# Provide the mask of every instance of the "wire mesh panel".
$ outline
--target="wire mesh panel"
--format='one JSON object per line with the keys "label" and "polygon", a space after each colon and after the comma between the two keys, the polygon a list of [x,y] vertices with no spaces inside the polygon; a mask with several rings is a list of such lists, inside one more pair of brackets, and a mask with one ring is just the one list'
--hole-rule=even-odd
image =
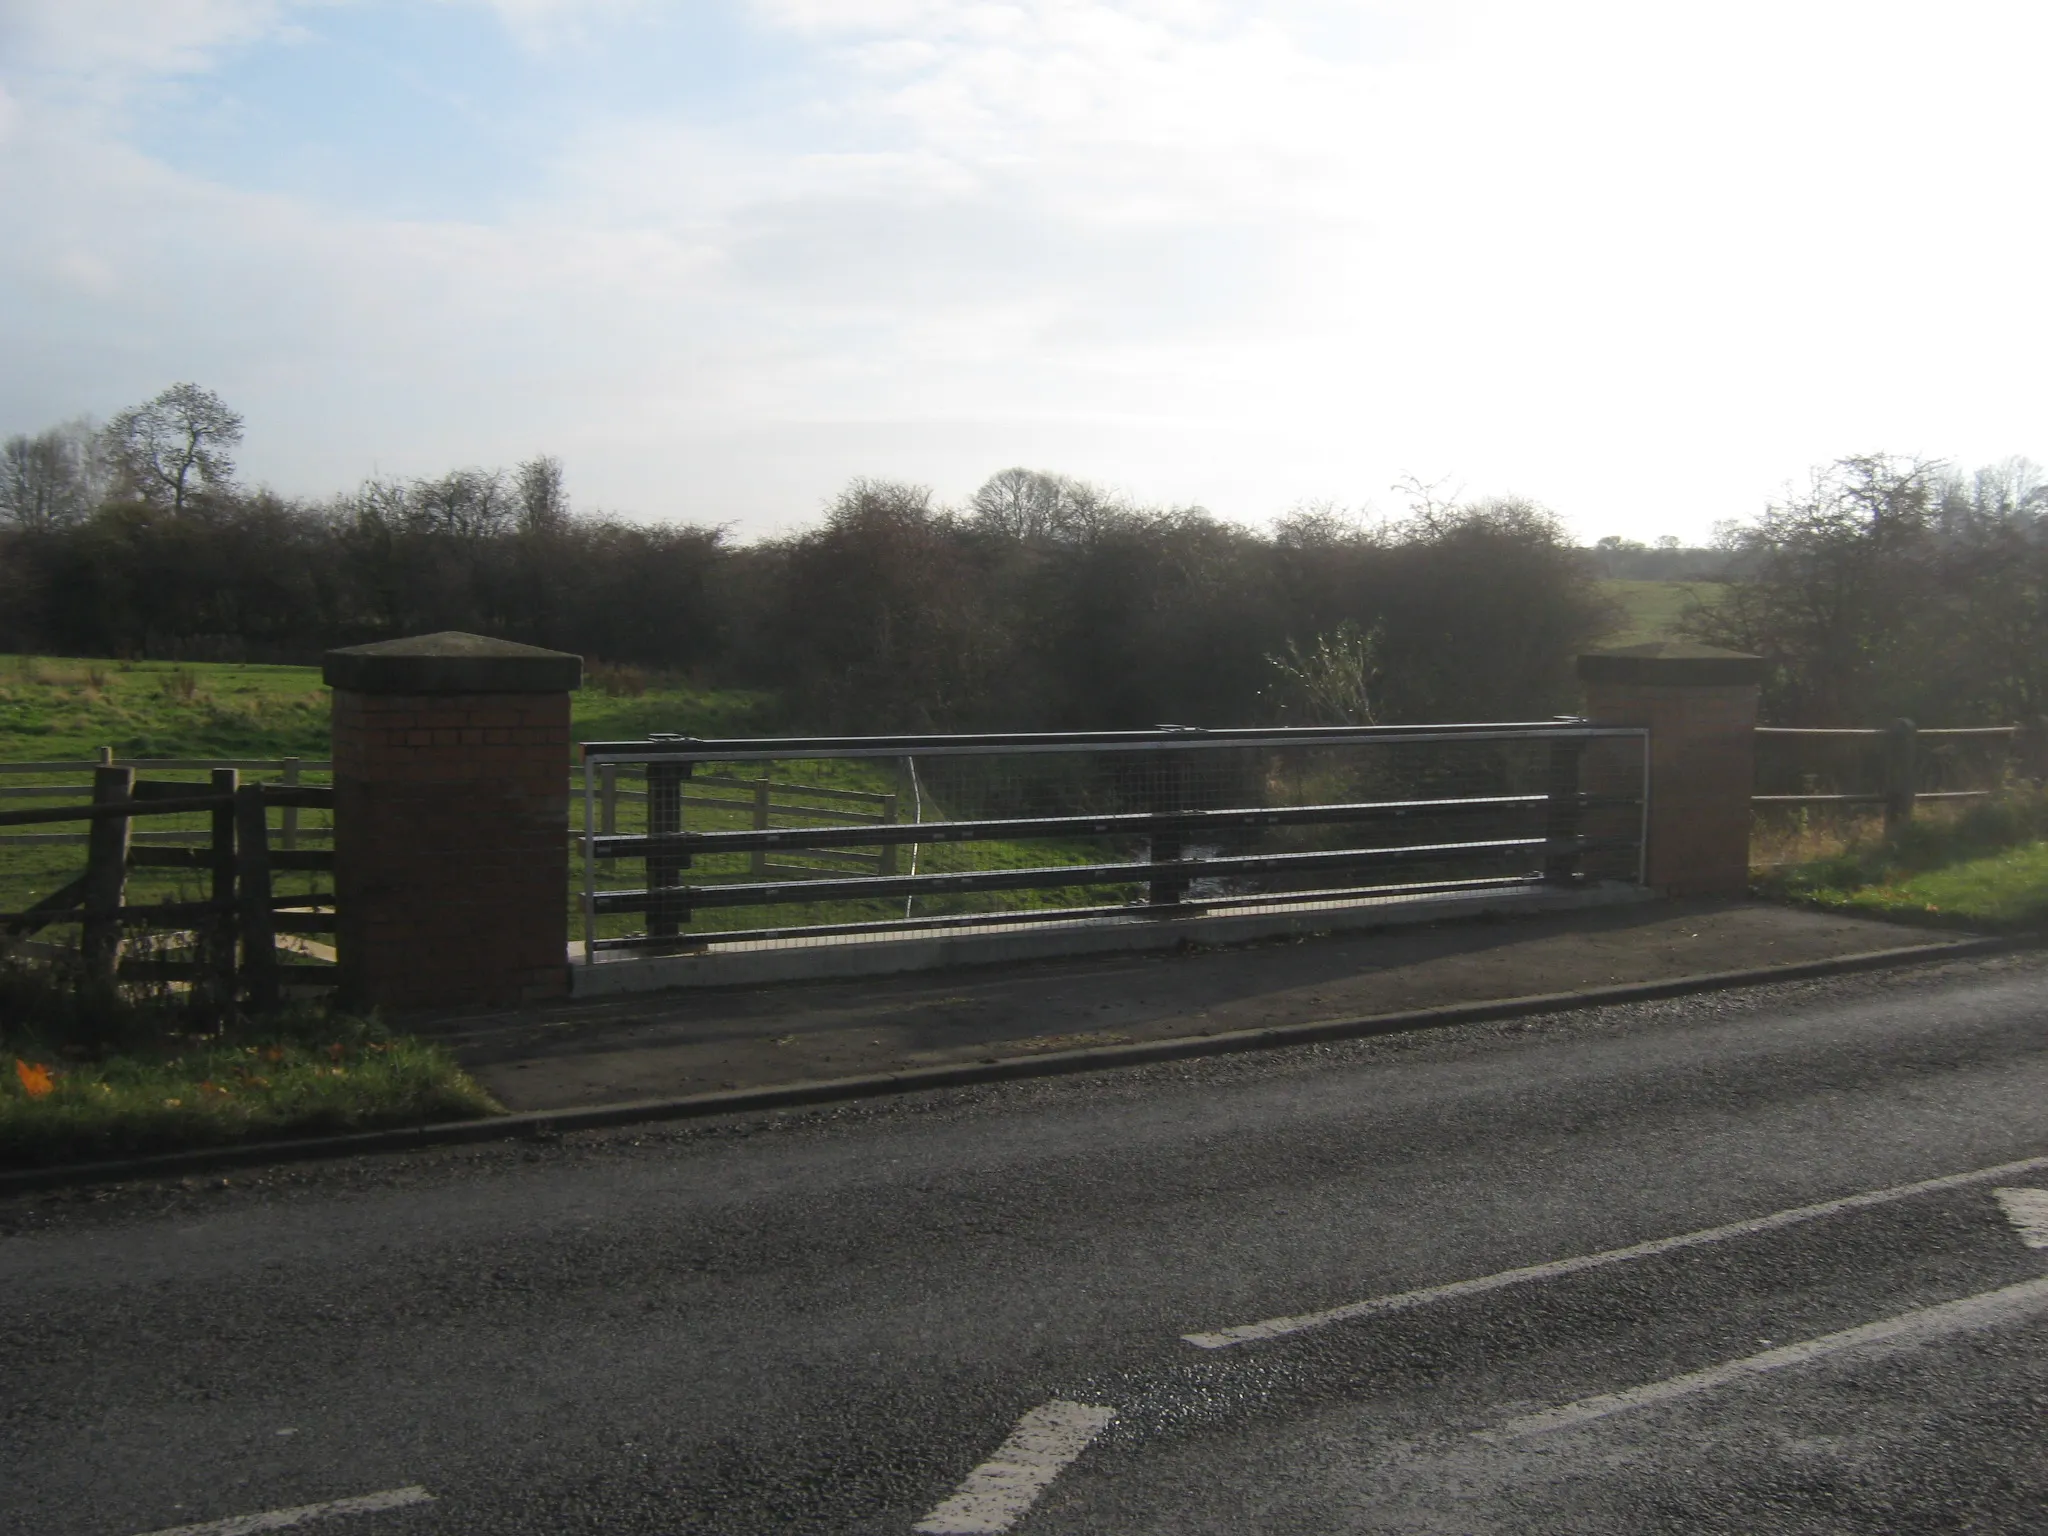
{"label": "wire mesh panel", "polygon": [[1115,734],[586,743],[583,910],[587,959],[605,950],[834,942],[881,932],[1101,920],[1333,902],[1502,885],[1638,878],[1641,841],[1643,732],[1556,722],[1482,727],[1194,732],[1174,730]]}

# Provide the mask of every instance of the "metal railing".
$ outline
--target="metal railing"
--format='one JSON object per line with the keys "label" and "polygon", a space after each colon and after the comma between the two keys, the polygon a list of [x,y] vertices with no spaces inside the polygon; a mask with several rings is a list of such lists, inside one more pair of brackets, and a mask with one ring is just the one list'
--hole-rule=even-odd
{"label": "metal railing", "polygon": [[[1206,912],[1344,904],[1450,891],[1642,877],[1647,732],[1564,719],[1535,723],[1205,731],[1174,727],[1138,732],[702,740],[674,737],[583,744],[582,911],[585,962],[606,952],[839,941],[903,931],[1177,917]],[[599,884],[633,860],[644,869],[635,885]]]}

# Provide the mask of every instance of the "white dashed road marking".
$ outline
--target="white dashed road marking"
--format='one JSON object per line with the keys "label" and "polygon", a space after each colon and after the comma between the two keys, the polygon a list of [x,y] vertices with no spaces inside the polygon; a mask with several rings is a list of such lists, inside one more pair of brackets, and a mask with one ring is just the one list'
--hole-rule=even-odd
{"label": "white dashed road marking", "polygon": [[993,1455],[969,1474],[958,1489],[912,1529],[927,1536],[977,1536],[1008,1531],[1053,1481],[1115,1417],[1114,1408],[1054,1400],[1027,1413]]}
{"label": "white dashed road marking", "polygon": [[2034,1249],[2048,1249],[2048,1190],[2037,1188],[1999,1188],[1992,1191],[2025,1246]]}
{"label": "white dashed road marking", "polygon": [[1618,1414],[1710,1390],[1750,1377],[1860,1350],[1909,1346],[1958,1332],[1994,1326],[2048,1310],[2048,1278],[2041,1278],[1912,1312],[1617,1393],[1598,1395],[1509,1421],[1493,1430],[1476,1432],[1479,1439],[1502,1442],[1559,1431]]}
{"label": "white dashed road marking", "polygon": [[314,1521],[350,1515],[384,1511],[432,1501],[433,1496],[418,1485],[344,1499],[232,1517],[226,1519],[150,1532],[147,1536],[250,1536],[254,1533],[285,1529]]}
{"label": "white dashed road marking", "polygon": [[[1635,1245],[1504,1271],[1496,1274],[1381,1296],[1318,1312],[1273,1318],[1212,1332],[1182,1335],[1188,1343],[1212,1349],[1268,1340],[1363,1317],[1397,1311],[1528,1282],[1571,1274],[1668,1252],[1715,1243],[1912,1197],[2048,1168],[2048,1156],[1863,1193]],[[2004,1194],[2042,1192],[1999,1191]]]}

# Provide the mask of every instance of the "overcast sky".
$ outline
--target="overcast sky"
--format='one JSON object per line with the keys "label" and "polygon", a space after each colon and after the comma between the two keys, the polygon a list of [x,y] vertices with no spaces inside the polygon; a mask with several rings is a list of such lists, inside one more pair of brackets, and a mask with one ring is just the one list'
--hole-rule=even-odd
{"label": "overcast sky", "polygon": [[579,505],[767,530],[806,521],[852,475],[914,479],[957,501],[994,470],[1021,463],[1252,521],[1313,499],[1395,511],[1400,477],[1542,500],[1580,534],[1703,537],[1717,519],[1749,516],[1814,463],[1871,449],[1976,462],[2044,456],[2043,78],[2048,6],[2031,2],[1391,0],[0,0],[0,433],[118,409],[185,378],[213,387],[246,415],[245,477],[311,496],[361,480],[559,454]]}

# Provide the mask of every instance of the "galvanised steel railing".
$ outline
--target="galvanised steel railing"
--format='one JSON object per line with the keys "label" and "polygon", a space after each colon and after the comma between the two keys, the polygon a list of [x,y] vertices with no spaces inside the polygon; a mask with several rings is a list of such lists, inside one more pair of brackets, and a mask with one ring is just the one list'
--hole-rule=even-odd
{"label": "galvanised steel railing", "polygon": [[[1324,904],[1506,886],[1642,879],[1647,732],[1562,720],[1441,726],[1204,730],[1167,725],[1151,731],[699,740],[677,736],[583,744],[582,899],[585,961],[610,951],[834,941],[913,930],[1180,916],[1211,911]],[[609,884],[633,860],[643,873],[632,885]],[[645,780],[637,796],[616,792],[622,774]]]}

